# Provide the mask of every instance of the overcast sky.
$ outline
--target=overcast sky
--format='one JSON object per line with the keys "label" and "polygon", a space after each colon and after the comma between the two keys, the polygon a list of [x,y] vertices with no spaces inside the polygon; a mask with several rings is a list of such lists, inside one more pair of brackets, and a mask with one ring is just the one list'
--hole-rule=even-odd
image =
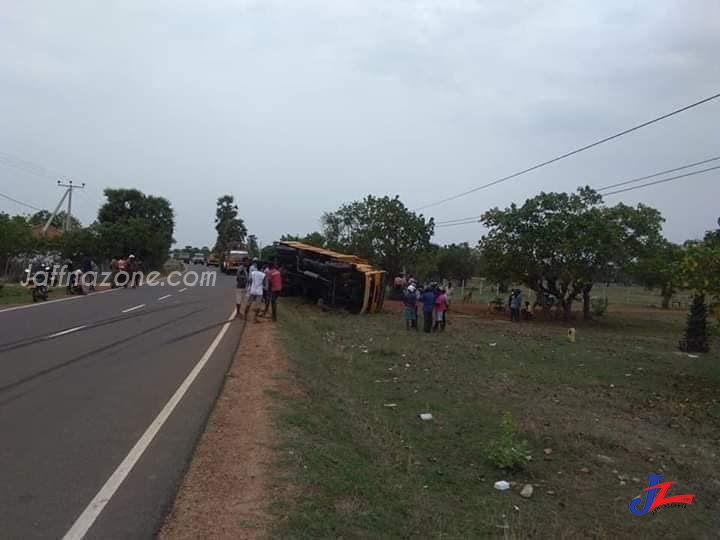
{"label": "overcast sky", "polygon": [[[52,209],[62,193],[52,180],[8,166],[11,155],[88,184],[73,200],[77,215],[86,225],[94,219],[105,187],[131,187],[170,199],[175,211],[178,244],[213,245],[215,200],[224,193],[234,194],[248,227],[265,245],[285,233],[303,233],[318,229],[320,214],[368,194],[397,194],[412,208],[480,185],[720,91],[720,3],[716,0],[579,1],[367,0],[197,0],[49,1],[3,0],[0,17],[0,191],[30,204]],[[424,211],[440,220],[469,216],[546,191],[566,191],[583,184],[599,186],[720,155],[720,99],[658,124],[509,182]],[[675,242],[702,235],[720,217],[720,171],[607,198],[609,202],[644,202],[660,209],[666,218],[665,234]],[[437,229],[436,242],[477,241],[483,232],[478,224]],[[28,209],[0,198],[0,211],[19,213]]]}

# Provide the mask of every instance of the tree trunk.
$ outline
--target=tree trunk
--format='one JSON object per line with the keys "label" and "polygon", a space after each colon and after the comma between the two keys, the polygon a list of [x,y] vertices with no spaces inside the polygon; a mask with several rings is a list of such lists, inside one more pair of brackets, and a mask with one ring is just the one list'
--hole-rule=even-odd
{"label": "tree trunk", "polygon": [[566,320],[565,321],[569,320],[571,315],[572,309],[572,300],[563,300],[562,304],[563,310],[563,320]]}
{"label": "tree trunk", "polygon": [[584,320],[592,320],[590,292],[591,288],[586,286],[582,291],[583,305],[583,316]]}
{"label": "tree trunk", "polygon": [[670,302],[672,298],[673,294],[672,288],[667,286],[663,286],[661,290],[662,300],[662,309],[669,309]]}

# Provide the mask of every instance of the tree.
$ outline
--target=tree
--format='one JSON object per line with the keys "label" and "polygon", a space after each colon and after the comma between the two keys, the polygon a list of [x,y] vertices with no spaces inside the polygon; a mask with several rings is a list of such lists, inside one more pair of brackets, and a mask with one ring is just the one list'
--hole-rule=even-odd
{"label": "tree", "polygon": [[166,261],[170,248],[173,243],[174,213],[169,201],[161,197],[147,196],[135,189],[106,189],[104,193],[107,201],[99,210],[97,223],[98,247],[100,254],[106,258],[133,253],[142,258],[149,268],[158,268]]}
{"label": "tree", "polygon": [[438,250],[437,257],[437,270],[442,277],[462,281],[469,279],[476,274],[479,262],[479,258],[477,250],[471,248],[467,242],[459,244],[451,244],[444,246]]}
{"label": "tree", "polygon": [[305,243],[313,246],[322,248],[326,247],[326,240],[322,233],[316,231],[303,236],[297,235],[285,234],[281,236],[280,241],[296,241]]}
{"label": "tree", "polygon": [[662,296],[662,309],[668,309],[672,296],[676,293],[681,281],[680,266],[684,257],[683,248],[662,238],[657,244],[648,247],[647,252],[631,262],[625,270],[629,275],[649,289],[659,288]]}
{"label": "tree", "polygon": [[[46,210],[41,210],[32,215],[28,220],[31,226],[41,225],[45,226],[52,213]],[[67,215],[66,211],[63,210],[58,212],[50,224],[58,229],[64,229]],[[82,224],[76,217],[71,215],[70,220],[71,230],[77,230],[82,228]]]}
{"label": "tree", "polygon": [[242,219],[238,217],[238,207],[234,203],[234,197],[230,195],[225,195],[217,199],[215,226],[217,233],[217,238],[215,249],[216,253],[224,253],[229,250],[238,247],[244,243],[247,235],[247,229]]}
{"label": "tree", "polygon": [[0,272],[5,273],[9,262],[11,258],[32,251],[34,244],[34,240],[31,234],[30,227],[25,217],[18,215],[12,216],[0,212],[0,265]]}
{"label": "tree", "polygon": [[480,243],[489,276],[500,282],[507,281],[522,283],[540,294],[546,293],[555,296],[563,308],[565,319],[570,316],[573,302],[582,296],[584,318],[590,319],[590,293],[594,283],[605,278],[617,267],[622,267],[645,251],[648,245],[659,241],[662,218],[657,210],[641,204],[636,207],[619,204],[613,207],[603,207],[601,195],[586,186],[573,193],[542,193],[528,200],[520,207],[514,204],[504,210],[492,209],[482,217],[482,221],[489,231]]}
{"label": "tree", "polygon": [[713,232],[709,232],[703,241],[685,242],[685,254],[681,264],[681,274],[683,285],[694,292],[693,300],[687,322],[684,339],[680,343],[681,350],[692,352],[707,352],[709,348],[707,325],[707,298],[716,301],[720,300],[720,236]]}
{"label": "tree", "polygon": [[252,234],[247,236],[247,250],[252,257],[260,257],[260,252],[256,235]]}
{"label": "tree", "polygon": [[433,217],[426,221],[424,217],[407,209],[398,197],[375,197],[369,194],[365,199],[344,205],[334,212],[326,213],[322,216],[323,233],[328,248],[347,252],[361,256],[386,269],[392,275],[398,275],[404,266],[413,266],[418,258],[418,254],[429,248],[434,229]]}

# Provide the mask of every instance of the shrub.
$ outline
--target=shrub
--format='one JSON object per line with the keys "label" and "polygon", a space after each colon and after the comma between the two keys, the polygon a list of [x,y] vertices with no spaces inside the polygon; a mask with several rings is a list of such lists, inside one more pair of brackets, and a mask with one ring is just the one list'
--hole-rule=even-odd
{"label": "shrub", "polygon": [[680,341],[679,345],[680,349],[686,352],[709,352],[709,345],[707,323],[707,308],[704,295],[699,294],[694,297],[688,317],[687,322],[684,339]]}
{"label": "shrub", "polygon": [[600,317],[605,315],[608,307],[608,299],[603,297],[595,297],[591,299],[591,309],[592,315]]}
{"label": "shrub", "polygon": [[511,414],[507,411],[503,416],[501,424],[501,430],[497,439],[487,447],[487,457],[490,463],[495,467],[499,469],[511,470],[523,468],[529,459],[529,450],[526,441],[519,440],[516,434]]}

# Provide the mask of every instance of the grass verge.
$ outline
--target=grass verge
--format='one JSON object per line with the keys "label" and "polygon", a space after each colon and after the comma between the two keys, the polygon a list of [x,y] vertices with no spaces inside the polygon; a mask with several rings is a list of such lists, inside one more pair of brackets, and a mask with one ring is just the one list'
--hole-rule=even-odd
{"label": "grass verge", "polygon": [[[289,301],[282,303],[281,338],[302,394],[283,398],[278,424],[285,438],[277,468],[277,482],[293,486],[275,502],[278,536],[297,538],[485,538],[606,538],[633,537],[714,538],[720,526],[720,477],[716,469],[720,436],[720,355],[716,352],[695,359],[675,352],[684,319],[682,314],[648,313],[611,316],[598,325],[581,327],[576,344],[567,342],[564,328],[533,323],[516,324],[455,316],[445,333],[429,335],[406,332],[397,314],[362,316],[324,313]],[[695,503],[684,509],[663,509],[656,515],[634,516],[628,511],[630,500],[644,493],[648,474],[659,474],[674,483],[668,495],[695,494]],[[489,460],[490,449],[503,439],[502,418],[510,413],[518,439],[525,442],[533,459],[521,470],[499,471]],[[499,493],[492,485],[503,478],[512,484],[511,490]],[[526,483],[535,486],[532,498],[524,499],[518,493]],[[420,421],[418,413],[432,412],[432,421]]]}

